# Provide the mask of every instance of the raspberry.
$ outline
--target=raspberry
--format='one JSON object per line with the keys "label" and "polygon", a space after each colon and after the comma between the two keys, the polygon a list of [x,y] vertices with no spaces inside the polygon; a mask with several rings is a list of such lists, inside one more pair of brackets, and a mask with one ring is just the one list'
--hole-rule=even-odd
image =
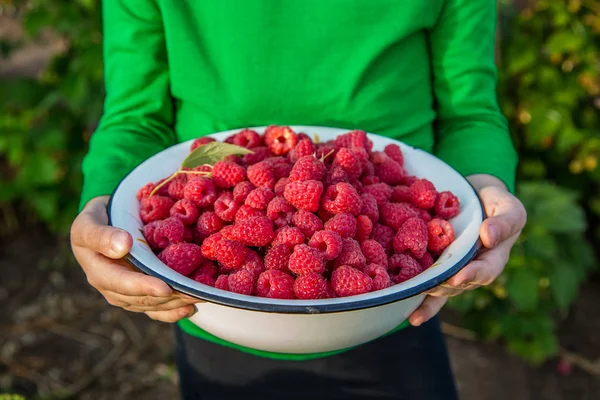
{"label": "raspberry", "polygon": [[424,270],[430,267],[434,262],[433,256],[429,252],[425,252],[424,256],[417,260],[418,262]]}
{"label": "raspberry", "polygon": [[298,140],[299,142],[303,140],[307,140],[311,142],[312,144],[312,140],[306,133],[300,132],[298,134],[297,132]]}
{"label": "raspberry", "polygon": [[197,221],[196,225],[195,234],[196,242],[201,243],[202,239],[203,240],[212,234],[218,232],[224,225],[224,221],[215,213],[211,211],[206,211],[200,215]]}
{"label": "raspberry", "polygon": [[338,233],[341,238],[354,238],[356,234],[356,218],[348,213],[342,213],[336,215],[329,220],[324,224],[324,228]]}
{"label": "raspberry", "polygon": [[178,174],[168,185],[167,192],[170,198],[176,201],[184,198],[184,189],[187,183],[188,179],[186,174]]}
{"label": "raspberry", "polygon": [[159,248],[165,248],[171,244],[178,243],[183,241],[184,230],[184,226],[180,219],[174,217],[170,217],[166,219],[159,222],[154,231],[153,239],[156,244]]}
{"label": "raspberry", "polygon": [[406,221],[405,221],[396,234],[393,243],[393,248],[396,253],[401,253],[407,250],[409,250],[416,259],[423,257],[427,250],[428,240],[428,233],[427,226],[423,220],[417,217],[415,218],[410,218]]}
{"label": "raspberry", "polygon": [[373,240],[377,241],[387,252],[391,250],[393,241],[395,235],[393,229],[385,225],[379,224],[375,224],[372,231],[372,235]]}
{"label": "raspberry", "polygon": [[278,229],[273,240],[271,244],[272,246],[276,246],[280,244],[283,244],[287,246],[292,250],[296,245],[304,243],[305,238],[300,229],[296,227],[286,227],[288,226]]}
{"label": "raspberry", "polygon": [[215,286],[215,277],[217,273],[217,268],[212,261],[208,260],[204,260],[200,265],[190,277],[191,279],[209,286]]}
{"label": "raspberry", "polygon": [[255,252],[251,250],[247,250],[246,262],[242,265],[242,269],[249,271],[253,273],[255,277],[258,277],[265,269],[263,261],[261,257]]}
{"label": "raspberry", "polygon": [[321,252],[325,260],[332,260],[339,256],[342,251],[343,244],[342,239],[339,234],[333,231],[329,230],[323,230],[315,233],[312,237],[308,243],[309,246],[314,248]]}
{"label": "raspberry", "polygon": [[183,199],[178,201],[171,207],[170,212],[171,217],[175,217],[181,220],[183,224],[187,225],[191,225],[197,222],[199,214],[198,210],[194,203],[191,200]]}
{"label": "raspberry", "polygon": [[320,159],[326,164],[331,164],[335,156],[337,149],[332,144],[326,143],[321,143],[316,146],[315,154],[316,158]]}
{"label": "raspberry", "polygon": [[160,221],[153,221],[143,226],[143,235],[151,249],[155,250],[160,248],[158,246],[154,240],[154,233]]}
{"label": "raspberry", "polygon": [[219,263],[228,268],[233,269],[239,269],[246,260],[246,252],[247,250],[242,243],[232,240],[225,239],[218,242],[214,247],[214,252]]}
{"label": "raspberry", "polygon": [[[362,174],[365,174],[367,168],[369,168],[368,165],[371,164],[369,159],[369,155],[365,149],[355,147],[350,149],[354,154],[359,161],[362,170]],[[374,173],[374,168],[371,173],[372,176]]]}
{"label": "raspberry", "polygon": [[404,186],[400,185],[398,186],[397,186],[393,189],[391,197],[391,201],[397,203],[402,203],[406,202],[408,203],[412,202],[412,192],[408,186]]}
{"label": "raspberry", "polygon": [[239,146],[244,147],[249,149],[260,146],[262,143],[262,139],[260,135],[256,131],[249,129],[243,129],[236,134],[233,139],[233,144]]}
{"label": "raspberry", "polygon": [[454,194],[449,191],[445,191],[438,194],[435,203],[435,212],[437,217],[444,219],[449,219],[454,217],[459,214],[460,208],[460,203],[458,198]]}
{"label": "raspberry", "polygon": [[253,273],[249,271],[242,269],[233,273],[228,276],[228,283],[229,291],[240,294],[250,295],[254,292],[255,280],[256,279]]}
{"label": "raspberry", "polygon": [[221,194],[217,199],[214,204],[214,211],[223,221],[234,222],[236,214],[240,207],[240,205],[233,200],[233,196],[232,192],[226,191]]}
{"label": "raspberry", "polygon": [[184,242],[192,243],[194,240],[194,232],[191,226],[184,226],[183,239]]}
{"label": "raspberry", "polygon": [[253,246],[260,247],[265,246],[271,242],[274,237],[273,222],[265,216],[258,216],[249,218],[239,221],[233,226],[232,235],[235,239],[249,246]]}
{"label": "raspberry", "polygon": [[140,217],[143,223],[146,224],[150,222],[164,219],[169,217],[171,208],[174,204],[173,200],[168,197],[162,196],[155,195],[142,198],[140,204]]}
{"label": "raspberry", "polygon": [[413,183],[419,179],[415,176],[405,176],[404,178],[403,176],[402,182],[401,184],[405,186],[409,186]]}
{"label": "raspberry", "polygon": [[334,267],[338,267],[344,265],[350,266],[359,269],[363,269],[366,265],[366,259],[362,252],[359,244],[356,240],[352,239],[343,239],[343,247],[340,256],[336,258],[334,263]]}
{"label": "raspberry", "polygon": [[428,239],[428,249],[435,253],[441,253],[445,248],[449,246],[454,239],[454,231],[452,225],[447,221],[440,219],[436,218],[427,223]]}
{"label": "raspberry", "polygon": [[425,223],[429,222],[432,218],[430,214],[425,210],[421,209],[417,209],[417,212],[419,216]]}
{"label": "raspberry", "polygon": [[327,172],[324,179],[324,184],[326,187],[334,185],[338,183],[349,183],[349,179],[346,173],[342,167],[336,166],[338,167],[333,167],[329,170]]}
{"label": "raspberry", "polygon": [[216,141],[214,138],[210,137],[202,137],[195,139],[192,143],[190,148],[190,152],[194,150],[202,145],[212,142]]}
{"label": "raspberry", "polygon": [[356,216],[358,215],[362,206],[362,202],[355,188],[351,185],[347,183],[339,183],[334,186],[328,187],[323,197],[323,208],[327,211],[333,214],[337,214],[346,212]]}
{"label": "raspberry", "polygon": [[225,225],[220,231],[221,234],[224,239],[232,240],[236,240],[236,239],[233,234],[234,225]]}
{"label": "raspberry", "polygon": [[401,166],[405,165],[404,164],[404,159],[403,154],[400,147],[396,144],[388,144],[384,149],[384,153],[393,160]]}
{"label": "raspberry", "polygon": [[273,189],[276,182],[275,174],[273,166],[265,160],[260,162],[249,166],[247,170],[247,176],[249,181],[257,187],[264,186]]}
{"label": "raspberry", "polygon": [[389,259],[389,263],[388,272],[393,282],[397,284],[405,281],[417,275],[422,272],[422,268],[416,260],[410,256],[406,254],[395,254]]}
{"label": "raspberry", "polygon": [[252,183],[247,181],[244,181],[239,183],[234,187],[233,192],[233,197],[234,201],[240,205],[244,203],[247,197],[255,188],[255,187]]}
{"label": "raspberry", "polygon": [[319,160],[317,160],[313,155],[309,155],[303,157],[299,159],[293,167],[289,175],[289,182],[293,182],[311,180],[322,181],[326,174],[327,170],[324,164]]}
{"label": "raspberry", "polygon": [[242,158],[244,162],[248,165],[252,165],[260,162],[271,156],[272,154],[269,148],[265,146],[260,146],[252,148],[253,153],[249,154],[245,154]]}
{"label": "raspberry", "polygon": [[301,230],[305,237],[312,237],[316,231],[323,230],[323,222],[316,215],[304,210],[300,210],[293,214],[292,219],[292,223]]}
{"label": "raspberry", "polygon": [[342,135],[337,136],[335,140],[335,145],[338,149],[346,147],[347,148],[364,148],[368,152],[370,152],[372,148],[372,143],[367,137],[366,132],[359,130],[355,130],[346,133]]}
{"label": "raspberry", "polygon": [[326,279],[321,275],[317,273],[311,273],[303,275],[296,278],[294,282],[293,288],[295,295],[299,299],[307,300],[312,299],[323,299],[328,297],[328,287]]}
{"label": "raspberry", "polygon": [[163,250],[158,256],[159,259],[173,270],[183,275],[188,276],[198,268],[204,259],[200,248],[198,245],[189,243],[176,243],[170,245]]}
{"label": "raspberry", "polygon": [[283,244],[278,244],[280,245],[275,245],[267,251],[264,260],[264,265],[267,270],[278,270],[286,272],[289,272],[289,261],[292,251],[287,245]]}
{"label": "raspberry", "polygon": [[373,226],[373,222],[365,215],[361,215],[357,217],[356,222],[357,227],[356,232],[356,240],[362,242],[366,240],[370,237]]}
{"label": "raspberry", "polygon": [[223,274],[219,276],[218,277],[215,282],[215,288],[217,288],[223,290],[229,291],[228,280],[228,275],[224,274]]}
{"label": "raspberry", "polygon": [[376,183],[371,185],[363,187],[361,191],[362,194],[371,194],[375,198],[377,203],[380,207],[384,204],[388,202],[390,198],[392,193],[392,189],[388,185],[384,183]]}
{"label": "raspberry", "polygon": [[390,277],[387,271],[386,267],[374,263],[369,265],[364,269],[364,273],[372,279],[372,286],[371,291],[375,291],[384,289],[391,286],[392,282]]}
{"label": "raspberry", "polygon": [[293,292],[294,278],[291,276],[281,271],[275,270],[267,270],[261,274],[258,278],[256,286],[256,294],[262,297],[284,299],[292,299],[295,297]]}
{"label": "raspberry", "polygon": [[362,205],[360,213],[361,215],[365,215],[375,224],[379,219],[379,211],[377,203],[375,197],[368,193],[363,193],[361,196]]}
{"label": "raspberry", "polygon": [[325,262],[322,253],[315,249],[304,244],[300,244],[295,247],[289,259],[289,268],[294,274],[299,275],[307,274],[312,272],[317,273],[323,273],[325,268]]}
{"label": "raspberry", "polygon": [[246,180],[246,170],[241,166],[233,162],[223,161],[217,161],[213,167],[212,172],[212,179],[215,186],[222,188],[229,188],[233,187],[237,184]]}
{"label": "raspberry", "polygon": [[212,180],[202,177],[198,177],[188,181],[184,188],[184,198],[192,201],[199,207],[205,207],[214,203],[217,197],[216,190]]}
{"label": "raspberry", "polygon": [[279,179],[276,183],[274,187],[274,192],[276,196],[283,196],[284,191],[285,187],[289,181],[289,177],[284,177]]}
{"label": "raspberry", "polygon": [[369,161],[368,160],[363,168],[363,177],[361,180],[364,186],[382,182],[378,179],[380,178],[375,175],[375,169],[373,164]]}
{"label": "raspberry", "polygon": [[362,178],[360,179],[364,189],[364,186],[367,186],[379,183],[381,183],[379,177],[373,175],[369,175]]}
{"label": "raspberry", "polygon": [[407,219],[419,216],[417,212],[411,204],[405,203],[385,203],[380,209],[380,218],[382,222],[386,225],[390,227],[395,231],[397,231]]}
{"label": "raspberry", "polygon": [[136,194],[136,199],[141,200],[142,198],[149,197],[151,192],[153,191],[156,186],[154,183],[150,182],[143,186],[138,190]]}
{"label": "raspberry", "polygon": [[202,243],[201,248],[203,256],[207,258],[207,259],[216,260],[215,248],[216,244],[223,240],[223,235],[219,232],[217,232],[204,239]]}
{"label": "raspberry", "polygon": [[253,208],[261,210],[265,210],[270,202],[275,196],[272,190],[266,187],[260,187],[255,189],[246,197],[245,204]]}
{"label": "raspberry", "polygon": [[264,135],[265,143],[275,155],[286,155],[291,149],[295,147],[298,142],[298,138],[295,132],[290,128],[286,126],[280,126],[272,125],[267,128]]}
{"label": "raspberry", "polygon": [[361,193],[362,188],[363,186],[361,182],[359,181],[355,181],[351,182],[351,184],[355,189],[357,193]]}
{"label": "raspberry", "polygon": [[288,203],[283,197],[274,197],[269,203],[267,207],[266,214],[274,223],[277,227],[288,225],[292,222],[292,218],[295,210],[295,208]]}
{"label": "raspberry", "polygon": [[[210,165],[200,165],[193,168],[192,167],[192,171],[199,172],[211,172],[212,170],[212,166]],[[188,181],[197,177],[197,176],[192,175],[194,176],[188,178]]]}
{"label": "raspberry", "polygon": [[382,182],[392,185],[397,185],[401,183],[403,178],[406,173],[400,164],[390,158],[386,156],[386,159],[380,164],[374,164],[375,168],[375,174],[379,177]]}
{"label": "raspberry", "polygon": [[317,211],[317,215],[323,223],[325,223],[331,219],[332,217],[333,219],[334,214],[331,213],[323,208],[321,208]]}
{"label": "raspberry", "polygon": [[264,211],[253,208],[247,205],[242,205],[238,210],[236,213],[235,217],[235,221],[236,223],[249,218],[260,216],[264,216],[266,215]]}
{"label": "raspberry", "polygon": [[217,274],[220,275],[228,275],[234,272],[235,270],[231,268],[227,268],[222,265],[218,265],[218,270]]}
{"label": "raspberry", "polygon": [[331,278],[331,285],[333,290],[337,296],[341,297],[357,295],[370,292],[372,288],[372,279],[367,275],[361,271],[346,265],[343,265],[333,271]]}
{"label": "raspberry", "polygon": [[361,243],[361,250],[366,259],[366,264],[375,264],[388,268],[388,260],[386,252],[384,248],[380,243],[375,240],[371,239],[372,240],[367,240]]}
{"label": "raspberry", "polygon": [[311,140],[309,139],[301,139],[298,143],[289,153],[289,158],[292,163],[296,162],[300,159],[305,156],[313,155],[315,153],[315,149]]}
{"label": "raspberry", "polygon": [[362,173],[362,167],[361,162],[357,155],[350,149],[346,148],[340,148],[336,155],[333,162],[332,167],[340,167],[345,171],[347,176],[350,181],[353,181],[358,179]]}
{"label": "raspberry", "polygon": [[284,191],[284,198],[292,205],[299,209],[315,212],[319,209],[319,203],[321,195],[323,192],[323,185],[320,181],[310,180],[305,181],[290,182],[286,185]]}
{"label": "raspberry", "polygon": [[410,188],[412,196],[412,203],[416,206],[423,209],[429,209],[434,207],[437,196],[437,192],[433,184],[429,181],[425,179],[419,179],[410,185]]}

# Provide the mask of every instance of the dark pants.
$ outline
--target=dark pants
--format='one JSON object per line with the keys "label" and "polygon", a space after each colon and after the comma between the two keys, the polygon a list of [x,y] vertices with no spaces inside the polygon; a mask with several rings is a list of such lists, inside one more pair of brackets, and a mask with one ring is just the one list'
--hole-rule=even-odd
{"label": "dark pants", "polygon": [[325,358],[305,361],[288,361],[274,360],[258,357],[201,340],[186,334],[176,327],[176,362],[179,373],[182,399],[258,399],[262,400],[275,399],[280,400],[305,399],[382,399],[457,400],[457,396],[444,339],[436,318],[418,328],[410,327],[343,353]]}

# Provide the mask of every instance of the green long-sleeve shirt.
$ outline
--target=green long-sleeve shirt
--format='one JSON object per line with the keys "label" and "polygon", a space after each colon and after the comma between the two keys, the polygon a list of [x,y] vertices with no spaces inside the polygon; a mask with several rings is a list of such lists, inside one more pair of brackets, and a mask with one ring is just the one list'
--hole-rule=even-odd
{"label": "green long-sleeve shirt", "polygon": [[[517,158],[496,99],[496,71],[494,57],[496,2],[491,0],[229,0],[210,1],[169,0],[103,0],[106,99],[104,113],[83,164],[84,182],[81,207],[92,197],[110,194],[122,177],[145,159],[175,143],[222,130],[272,124],[329,126],[363,130],[394,138],[436,154],[464,175],[483,173],[494,175],[513,188]],[[211,340],[220,341],[186,322],[181,324],[187,331]]]}

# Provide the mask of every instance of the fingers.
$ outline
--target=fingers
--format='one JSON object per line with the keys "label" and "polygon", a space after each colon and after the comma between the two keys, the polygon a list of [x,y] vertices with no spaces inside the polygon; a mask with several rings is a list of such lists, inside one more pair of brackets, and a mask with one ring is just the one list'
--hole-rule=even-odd
{"label": "fingers", "polygon": [[189,305],[177,309],[166,311],[149,311],[145,312],[149,317],[155,320],[164,322],[168,323],[172,323],[176,322],[181,319],[189,317],[195,312],[195,308],[193,306]]}
{"label": "fingers", "polygon": [[491,249],[500,243],[517,234],[522,230],[526,222],[526,212],[524,207],[520,201],[507,191],[496,187],[486,187],[480,191],[480,195],[488,216],[481,226],[480,235],[484,246]]}
{"label": "fingers", "polygon": [[137,296],[126,296],[118,293],[110,292],[102,292],[102,294],[111,305],[117,306],[125,309],[129,311],[139,312],[154,311],[167,311],[183,307],[192,304],[200,302],[202,300],[196,299],[190,299],[179,296],[175,292],[173,296],[167,297]]}
{"label": "fingers", "polygon": [[423,302],[418,309],[413,312],[409,318],[409,322],[414,326],[418,326],[424,323],[436,315],[444,305],[447,301],[447,297],[437,297],[427,296]]}

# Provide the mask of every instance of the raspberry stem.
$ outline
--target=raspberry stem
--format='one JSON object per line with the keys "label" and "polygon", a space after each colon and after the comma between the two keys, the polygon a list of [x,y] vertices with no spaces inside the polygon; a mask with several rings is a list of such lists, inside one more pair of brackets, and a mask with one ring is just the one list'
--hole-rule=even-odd
{"label": "raspberry stem", "polygon": [[323,162],[324,162],[324,161],[328,156],[332,155],[335,151],[335,149],[330,150],[327,154],[326,154],[321,157],[320,161]]}
{"label": "raspberry stem", "polygon": [[158,190],[176,177],[181,171],[182,170],[179,170],[175,172],[170,176],[154,188],[151,192],[149,196],[153,196]]}

